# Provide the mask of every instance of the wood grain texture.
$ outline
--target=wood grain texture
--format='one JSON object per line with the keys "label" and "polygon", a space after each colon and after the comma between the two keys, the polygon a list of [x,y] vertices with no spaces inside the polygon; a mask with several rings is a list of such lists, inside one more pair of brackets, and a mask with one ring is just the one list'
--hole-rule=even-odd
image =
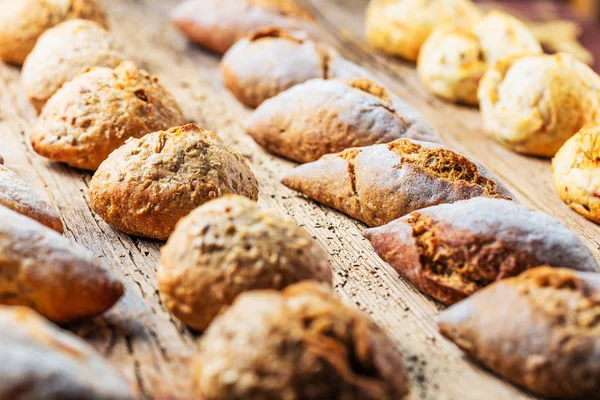
{"label": "wood grain texture", "polygon": [[[208,129],[218,132],[228,144],[239,150],[247,157],[260,184],[260,204],[292,218],[318,240],[330,254],[336,291],[344,302],[358,306],[386,330],[403,356],[409,369],[412,389],[409,399],[487,399],[523,399],[532,398],[464,358],[458,349],[439,335],[433,320],[439,309],[438,305],[416,291],[376,255],[361,234],[364,226],[332,210],[307,200],[281,185],[278,179],[294,165],[268,155],[244,133],[243,123],[249,112],[222,87],[217,57],[191,45],[169,25],[167,14],[178,0],[102,0],[109,14],[112,31],[133,60],[152,73],[175,95],[189,119]],[[155,274],[161,242],[129,237],[105,224],[88,208],[87,189],[91,174],[48,162],[32,152],[24,136],[37,117],[19,83],[19,70],[0,64],[0,152],[6,164],[37,189],[46,193],[63,218],[67,237],[91,250],[126,282],[127,293],[123,300],[105,316],[67,327],[91,343],[140,388],[145,397],[159,399],[191,399],[189,361],[196,348],[197,336],[172,318],[161,305],[156,288]],[[306,0],[306,4],[316,15],[322,27],[322,38],[340,49],[343,55],[369,69],[401,97],[421,111],[442,133],[447,144],[483,162],[513,190],[524,204],[555,216],[577,232],[599,256],[600,228],[571,211],[557,197],[552,187],[549,161],[520,156],[501,147],[483,136],[477,110],[444,103],[430,95],[418,81],[413,66],[384,56],[367,47],[363,37],[363,0]]]}

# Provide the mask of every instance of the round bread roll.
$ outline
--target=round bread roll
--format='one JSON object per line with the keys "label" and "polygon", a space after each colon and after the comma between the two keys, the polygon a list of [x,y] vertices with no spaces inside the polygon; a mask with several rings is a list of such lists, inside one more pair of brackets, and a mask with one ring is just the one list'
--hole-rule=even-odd
{"label": "round bread roll", "polygon": [[87,67],[116,67],[125,60],[125,56],[109,32],[93,21],[75,19],[60,24],[42,34],[23,65],[21,79],[24,87],[32,103],[39,111],[50,97],[65,83],[71,80]]}
{"label": "round bread roll", "polygon": [[500,61],[483,76],[478,92],[484,127],[487,134],[501,143],[521,153],[549,157],[553,156],[566,140],[578,131],[587,123],[593,120],[597,112],[600,98],[600,78],[587,66],[568,54],[559,53],[554,55],[525,55],[509,57]]}
{"label": "round bread roll", "polygon": [[2,8],[0,12],[0,59],[6,62],[21,65],[36,43],[41,34],[48,29],[66,20],[77,18],[95,21],[106,27],[106,17],[97,0],[10,0],[2,2]]}
{"label": "round bread roll", "polygon": [[227,147],[216,133],[204,130],[193,124],[148,134],[141,138],[132,138],[112,153],[100,166],[89,184],[90,207],[107,223],[128,234],[166,240],[180,218],[207,201],[229,194],[240,194],[254,200],[258,198],[257,181],[242,155]]}
{"label": "round bread roll", "polygon": [[560,198],[574,210],[591,220],[600,224],[600,125],[593,123],[583,128],[566,142],[556,154],[552,162],[552,167],[554,184]]}
{"label": "round bread roll", "polygon": [[467,29],[473,26],[480,17],[480,13],[474,4],[469,0],[372,0],[367,8],[365,25],[367,39],[370,44],[381,51],[391,54],[400,56],[411,61],[416,61],[421,47],[434,28],[443,24],[450,23]]}
{"label": "round bread roll", "polygon": [[419,55],[417,66],[417,72],[420,79],[433,94],[453,102],[471,104],[478,104],[477,89],[480,81],[487,68],[484,58],[484,54],[477,38],[471,31],[450,25],[444,25],[435,29],[424,44]]}
{"label": "round bread roll", "polygon": [[158,272],[158,286],[163,303],[172,314],[184,323],[198,330],[204,330],[224,306],[230,305],[238,294],[252,289],[282,289],[290,284],[305,280],[315,280],[331,284],[332,277],[327,255],[311,236],[291,221],[271,212],[262,209],[253,201],[241,196],[228,196],[208,202],[180,220],[166,245],[161,250],[161,257]]}
{"label": "round bread roll", "polygon": [[340,303],[326,287],[312,282],[304,282],[287,287],[281,292],[269,290],[248,292],[240,295],[229,309],[214,321],[201,339],[200,350],[196,357],[194,369],[194,387],[198,396],[205,400],[290,399],[302,400],[321,399],[335,400],[360,399],[402,399],[408,391],[405,367],[393,344],[380,329],[361,313]]}
{"label": "round bread roll", "polygon": [[147,133],[182,125],[188,123],[176,101],[166,89],[160,85],[157,78],[138,68],[133,63],[128,61],[113,69],[101,67],[88,70],[63,86],[47,103],[29,136],[33,148],[37,153],[54,161],[65,163],[73,167],[90,170],[96,170],[112,151],[119,147],[130,137],[141,137]]}

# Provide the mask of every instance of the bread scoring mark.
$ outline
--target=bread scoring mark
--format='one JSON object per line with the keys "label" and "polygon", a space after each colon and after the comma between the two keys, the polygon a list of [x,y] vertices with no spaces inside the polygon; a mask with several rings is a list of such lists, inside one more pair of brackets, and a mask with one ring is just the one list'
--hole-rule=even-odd
{"label": "bread scoring mark", "polygon": [[357,190],[356,185],[356,181],[355,166],[354,162],[356,158],[361,152],[361,150],[356,148],[353,148],[342,151],[339,155],[339,157],[345,160],[347,164],[347,169],[351,185],[351,191],[354,197],[358,200],[356,203],[360,211],[362,204],[360,200],[360,196]]}
{"label": "bread scoring mark", "polygon": [[299,31],[289,31],[279,27],[271,26],[256,31],[252,33],[247,37],[250,42],[261,40],[259,39],[274,38],[288,40],[300,44],[304,43],[307,39],[307,35],[303,32]]}

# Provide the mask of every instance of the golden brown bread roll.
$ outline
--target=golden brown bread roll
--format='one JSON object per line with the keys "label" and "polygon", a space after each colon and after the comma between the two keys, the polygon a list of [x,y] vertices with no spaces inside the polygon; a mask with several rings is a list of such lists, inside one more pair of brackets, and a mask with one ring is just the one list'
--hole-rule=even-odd
{"label": "golden brown bread roll", "polygon": [[287,29],[297,29],[309,31],[315,31],[314,19],[306,10],[297,4],[295,0],[185,0],[174,9],[171,14],[171,19],[175,26],[190,39],[202,47],[220,54],[224,53],[238,40],[248,33],[264,28],[274,26]]}
{"label": "golden brown bread roll", "polygon": [[246,131],[259,144],[269,151],[295,161],[302,162],[313,161],[326,154],[338,152],[351,147],[364,146],[379,143],[387,143],[403,137],[432,141],[439,141],[437,134],[424,118],[406,104],[395,97],[391,97],[386,89],[368,79],[359,79],[347,81],[315,79],[295,86],[266,101],[255,110],[246,124]]}
{"label": "golden brown bread roll", "polygon": [[94,21],[75,19],[60,24],[53,28],[49,29],[41,35],[33,49],[23,64],[21,79],[23,86],[33,104],[39,112],[48,99],[64,84],[75,77],[87,67],[104,67],[115,68],[126,58],[121,49],[108,31]]}
{"label": "golden brown bread roll", "polygon": [[371,226],[380,226],[411,212],[426,207],[443,203],[449,203],[478,196],[513,199],[512,195],[497,178],[481,165],[441,145],[404,139],[400,139],[390,143],[349,149],[339,153],[327,155],[314,162],[298,166],[286,175],[282,181],[284,185],[303,194],[312,199],[338,210]]}
{"label": "golden brown bread roll", "polygon": [[95,21],[106,27],[106,17],[97,0],[11,0],[3,2],[0,14],[0,59],[6,62],[21,65],[34,46],[37,40],[44,31],[64,21],[77,18]]}
{"label": "golden brown bread roll", "polygon": [[65,237],[33,220],[0,205],[0,235],[3,239],[0,243],[0,304],[28,306],[54,322],[64,323],[100,314],[107,310],[117,302],[124,292],[123,285],[89,252],[72,244]]}
{"label": "golden brown bread roll", "polygon": [[94,68],[85,72],[66,84],[49,100],[32,130],[29,138],[34,149],[37,153],[54,161],[63,162],[73,167],[91,170],[96,170],[112,151],[121,146],[130,137],[138,138],[148,133],[188,123],[174,98],[159,82],[157,78],[138,68],[130,61],[123,63],[114,69],[106,68]]}
{"label": "golden brown bread roll", "polygon": [[101,400],[128,400],[138,398],[137,394],[126,380],[88,344],[76,336],[51,324],[33,311],[23,307],[0,306],[0,360],[0,398],[15,400],[37,399],[52,400],[78,399]]}
{"label": "golden brown bread roll", "polygon": [[204,204],[180,220],[165,246],[161,250],[161,257],[158,272],[158,286],[163,304],[176,317],[196,330],[204,330],[221,310],[231,304],[237,295],[248,290],[261,289],[282,289],[290,284],[305,280],[315,280],[331,284],[332,276],[327,254],[310,235],[291,221],[271,212],[262,209],[253,201],[241,196],[227,196]]}
{"label": "golden brown bread roll", "polygon": [[566,267],[584,271],[594,271],[599,267],[588,247],[571,231],[551,216],[538,211],[528,210],[514,202],[498,199],[481,197],[422,209],[380,227],[367,230],[364,234],[370,241],[378,255],[420,290],[445,304],[452,304],[469,296],[484,287],[498,280],[517,275],[527,269],[544,264],[559,267]]}
{"label": "golden brown bread roll", "polygon": [[110,155],[100,166],[89,184],[90,207],[107,223],[128,234],[166,240],[170,235],[179,219],[204,202],[229,194],[240,194],[254,200],[258,199],[258,188],[256,179],[242,155],[227,147],[216,133],[204,130],[193,124],[148,134],[138,139],[132,138]]}
{"label": "golden brown bread roll", "polygon": [[371,0],[366,10],[365,25],[367,39],[370,45],[386,53],[400,56],[411,61],[416,61],[421,47],[434,28],[440,25],[449,23],[466,28],[472,27],[480,18],[480,14],[475,5],[469,0]]}
{"label": "golden brown bread roll", "polygon": [[478,93],[485,131],[491,137],[514,150],[527,154],[548,157],[553,156],[563,143],[586,124],[594,119],[600,104],[600,78],[587,66],[568,54],[560,53],[553,55],[527,55],[510,57],[500,61],[483,76]]}
{"label": "golden brown bread roll", "polygon": [[63,225],[60,218],[53,207],[12,171],[3,165],[0,165],[0,205],[4,206],[28,217],[36,220],[44,225],[61,233],[63,232]]}
{"label": "golden brown bread roll", "polygon": [[552,162],[553,179],[555,187],[560,198],[574,210],[592,221],[600,223],[600,124],[592,123],[583,128],[566,142],[556,154]]}
{"label": "golden brown bread roll", "polygon": [[200,350],[196,357],[194,372],[194,385],[197,395],[206,400],[287,399],[307,400],[318,399],[338,400],[347,399],[382,400],[401,400],[408,391],[405,368],[393,344],[380,329],[361,313],[340,303],[325,287],[312,282],[304,282],[287,287],[281,292],[268,290],[247,292],[238,296],[232,307],[214,321],[201,339]]}
{"label": "golden brown bread roll", "polygon": [[545,398],[591,400],[600,400],[600,273],[582,273],[567,269],[540,267],[525,272],[519,276],[497,282],[443,312],[437,321],[442,334],[452,340],[470,356],[509,381]]}

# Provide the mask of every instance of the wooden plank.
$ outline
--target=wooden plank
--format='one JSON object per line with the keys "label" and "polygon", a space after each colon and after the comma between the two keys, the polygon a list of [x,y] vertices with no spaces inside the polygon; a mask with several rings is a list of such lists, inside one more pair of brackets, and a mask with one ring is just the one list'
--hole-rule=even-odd
{"label": "wooden plank", "polygon": [[[376,256],[361,233],[364,226],[332,210],[305,199],[281,185],[278,178],[294,164],[269,156],[244,133],[243,122],[249,113],[222,86],[216,57],[191,45],[169,25],[166,15],[178,0],[104,0],[114,34],[134,60],[159,77],[178,99],[189,119],[220,134],[226,142],[244,153],[260,183],[260,204],[292,218],[311,233],[331,255],[335,289],[343,301],[360,307],[388,332],[409,366],[412,389],[409,399],[518,399],[531,398],[465,359],[458,349],[438,334],[433,319],[439,311],[438,305],[416,291]],[[191,399],[189,359],[194,354],[197,337],[171,317],[162,307],[156,290],[155,273],[161,242],[132,238],[113,229],[94,215],[87,205],[87,184],[92,175],[42,160],[31,151],[23,136],[36,118],[19,83],[19,70],[0,65],[0,151],[8,165],[49,196],[63,217],[68,237],[90,249],[126,282],[127,293],[124,299],[105,316],[68,326],[72,330],[89,341],[133,381],[147,398]],[[502,148],[483,136],[478,114],[475,109],[445,104],[427,93],[419,83],[411,65],[380,55],[367,47],[362,37],[363,0],[312,0],[307,2],[323,27],[322,38],[337,46],[345,56],[360,63],[375,73],[399,95],[422,112],[442,133],[448,144],[484,162],[516,192],[524,204],[549,212],[575,230],[599,253],[600,228],[572,212],[558,200],[551,185],[548,161],[519,156]]]}

